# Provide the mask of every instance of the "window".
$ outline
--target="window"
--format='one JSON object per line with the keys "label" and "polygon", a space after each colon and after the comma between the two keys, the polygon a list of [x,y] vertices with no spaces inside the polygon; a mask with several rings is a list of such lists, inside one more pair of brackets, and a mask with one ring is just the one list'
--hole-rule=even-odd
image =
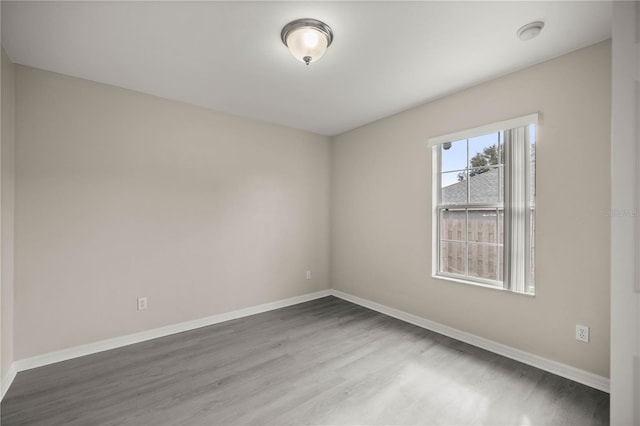
{"label": "window", "polygon": [[433,190],[433,222],[434,247],[433,276],[510,290],[519,293],[534,294],[535,190],[535,151],[537,114],[527,116],[466,131],[429,139],[433,152],[434,185]]}

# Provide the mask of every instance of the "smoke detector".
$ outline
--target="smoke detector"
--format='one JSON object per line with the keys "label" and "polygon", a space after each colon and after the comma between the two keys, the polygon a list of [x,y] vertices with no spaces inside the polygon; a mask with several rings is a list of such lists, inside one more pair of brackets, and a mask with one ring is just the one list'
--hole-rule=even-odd
{"label": "smoke detector", "polygon": [[527,41],[532,39],[538,36],[542,30],[544,26],[544,22],[540,21],[536,21],[530,23],[523,26],[517,31],[517,35],[519,39],[523,41]]}

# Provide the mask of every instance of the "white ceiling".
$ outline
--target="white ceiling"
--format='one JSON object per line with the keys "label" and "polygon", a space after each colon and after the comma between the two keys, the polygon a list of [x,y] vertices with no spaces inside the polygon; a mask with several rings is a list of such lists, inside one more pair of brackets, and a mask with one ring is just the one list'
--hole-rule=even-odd
{"label": "white ceiling", "polygon": [[[184,1],[100,2],[88,1],[2,2],[2,43],[14,62],[168,98],[221,111],[327,135],[335,135],[468,87],[609,38],[611,33],[611,2],[566,2],[397,2],[346,2],[226,2]],[[336,38],[323,58],[307,67],[293,58],[280,40],[280,30],[290,20],[309,17],[322,20],[331,26]],[[546,26],[539,37],[525,43],[514,35],[519,27],[534,20],[543,20]]]}

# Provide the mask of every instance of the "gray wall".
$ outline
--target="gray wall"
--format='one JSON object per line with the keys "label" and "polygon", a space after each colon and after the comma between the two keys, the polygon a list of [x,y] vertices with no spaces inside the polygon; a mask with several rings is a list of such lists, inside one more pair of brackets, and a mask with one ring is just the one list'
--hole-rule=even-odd
{"label": "gray wall", "polygon": [[[20,359],[91,342],[261,304],[329,288],[329,182],[330,140],[325,137],[223,114],[130,91],[22,66],[16,66],[16,123],[15,358]],[[136,297],[148,296],[149,310],[136,312]],[[305,280],[305,270],[312,270],[312,280]]]}
{"label": "gray wall", "polygon": [[[16,92],[15,355],[18,359],[332,287],[603,376],[609,376],[609,218],[604,214],[610,205],[610,42],[604,42],[371,124],[333,139],[231,116],[112,87],[21,66],[15,66]],[[431,164],[427,138],[538,111],[541,115],[537,152],[538,177],[536,297],[530,297],[431,279]],[[590,325],[593,339],[588,345],[574,341],[575,323]],[[137,313],[134,300],[139,296],[149,297],[149,310]],[[312,280],[303,279],[307,268],[313,271]]]}
{"label": "gray wall", "polygon": [[[607,41],[509,75],[338,136],[333,141],[331,265],[333,288],[405,311],[501,343],[603,376],[609,377],[609,237],[610,173],[611,44]],[[429,138],[535,112],[542,113],[537,135],[536,296],[532,297],[432,278],[431,154],[426,144]],[[591,342],[586,344],[575,341],[575,324],[591,326]]]}

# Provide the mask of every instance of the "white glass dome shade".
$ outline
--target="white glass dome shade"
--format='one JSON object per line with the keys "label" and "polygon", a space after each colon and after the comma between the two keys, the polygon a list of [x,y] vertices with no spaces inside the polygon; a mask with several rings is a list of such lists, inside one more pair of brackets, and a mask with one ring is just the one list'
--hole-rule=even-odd
{"label": "white glass dome shade", "polygon": [[331,43],[333,38],[332,30],[325,24],[320,21],[309,19],[300,19],[289,23],[283,29],[281,35],[282,41],[289,49],[292,55],[298,60],[307,64],[313,61],[317,61],[325,52],[327,48]]}

